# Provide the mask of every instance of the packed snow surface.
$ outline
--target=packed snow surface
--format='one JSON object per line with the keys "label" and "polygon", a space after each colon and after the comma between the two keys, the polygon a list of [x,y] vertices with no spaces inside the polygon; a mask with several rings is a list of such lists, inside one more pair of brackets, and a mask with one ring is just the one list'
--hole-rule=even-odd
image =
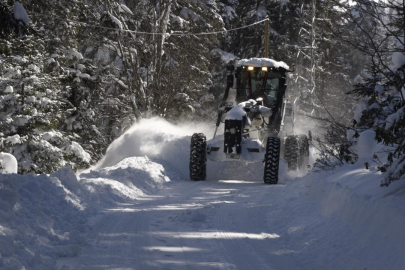
{"label": "packed snow surface", "polygon": [[[381,173],[372,165],[368,171],[361,162],[339,168],[332,172],[308,173],[300,177],[284,173],[277,185],[263,185],[261,163],[250,164],[241,162],[208,162],[208,176],[206,181],[189,181],[188,176],[188,162],[190,135],[194,132],[205,132],[209,138],[212,134],[210,125],[174,125],[158,118],[141,121],[111,145],[103,161],[91,170],[76,175],[68,168],[63,168],[48,176],[0,174],[0,269],[68,270],[79,269],[243,269],[343,269],[394,270],[404,268],[405,227],[405,182],[398,181],[385,188],[380,188]],[[360,141],[359,151],[374,134],[366,134]]]}
{"label": "packed snow surface", "polygon": [[236,67],[245,66],[264,67],[285,68],[283,69],[289,70],[289,66],[285,63],[281,61],[276,61],[272,59],[266,58],[252,58],[248,59],[244,59],[236,61],[235,65]]}

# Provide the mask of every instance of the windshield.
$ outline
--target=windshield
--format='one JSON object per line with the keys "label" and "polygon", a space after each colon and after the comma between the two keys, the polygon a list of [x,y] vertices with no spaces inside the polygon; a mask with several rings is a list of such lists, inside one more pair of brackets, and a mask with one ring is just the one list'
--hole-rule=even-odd
{"label": "windshield", "polygon": [[[277,92],[279,88],[279,79],[281,76],[279,73],[265,72],[261,70],[256,70],[252,71],[240,71],[238,78],[238,97],[242,97],[251,98],[255,99],[259,97],[263,97],[268,103],[272,103],[276,102],[277,98]],[[265,80],[267,76],[267,80]]]}

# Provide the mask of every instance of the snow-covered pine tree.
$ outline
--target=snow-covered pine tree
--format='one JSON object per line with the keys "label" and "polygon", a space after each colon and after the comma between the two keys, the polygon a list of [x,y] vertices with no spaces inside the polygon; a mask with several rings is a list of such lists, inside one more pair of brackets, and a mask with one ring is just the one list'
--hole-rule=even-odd
{"label": "snow-covered pine tree", "polygon": [[[32,22],[35,26],[42,27],[40,36],[28,36],[24,39],[0,40],[1,46],[8,48],[0,59],[2,63],[0,88],[2,92],[0,117],[2,129],[2,151],[9,152],[16,156],[19,162],[19,173],[50,173],[64,166],[69,166],[74,169],[87,167],[102,154],[93,148],[88,138],[97,139],[97,134],[95,130],[87,139],[85,134],[92,130],[87,128],[85,132],[78,132],[70,127],[86,125],[77,121],[79,115],[90,113],[84,101],[95,78],[91,73],[89,65],[75,46],[73,35],[76,31],[75,27],[63,27],[56,23],[52,25],[45,20],[35,18]],[[29,10],[34,10],[47,8],[52,10],[54,6],[52,1],[41,6],[38,2],[25,6]],[[73,14],[80,6],[71,6]],[[48,14],[57,14],[58,6],[55,11]],[[92,152],[93,158],[88,152]]]}
{"label": "snow-covered pine tree", "polygon": [[355,88],[350,93],[356,95],[361,98],[356,111],[355,120],[355,127],[356,135],[365,130],[370,129],[375,131],[375,139],[387,146],[384,152],[376,154],[373,158],[379,165],[381,171],[385,172],[384,179],[380,185],[387,186],[393,181],[400,179],[405,173],[405,139],[403,135],[405,131],[405,109],[404,94],[405,76],[404,31],[403,25],[404,17],[402,2],[390,1],[379,3],[363,0],[358,3],[357,9],[372,19],[365,22],[364,17],[357,14],[351,17],[352,21],[356,26],[358,31],[367,32],[367,39],[363,40],[353,39],[352,44],[369,56],[372,64],[368,72],[364,72]]}

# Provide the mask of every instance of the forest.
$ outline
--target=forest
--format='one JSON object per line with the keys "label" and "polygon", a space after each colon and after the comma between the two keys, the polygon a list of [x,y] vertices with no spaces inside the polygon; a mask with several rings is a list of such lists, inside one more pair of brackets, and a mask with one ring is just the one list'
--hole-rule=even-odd
{"label": "forest", "polygon": [[348,163],[353,163],[360,157],[351,147],[365,131],[374,131],[374,140],[389,147],[383,153],[374,155],[372,160],[385,175],[381,185],[388,185],[405,174],[404,63],[404,3],[394,0],[379,2],[371,1],[307,0],[151,0],[123,1],[101,0],[73,1],[24,1],[2,0],[0,6],[0,151],[12,154],[18,161],[18,173],[52,173],[63,167],[71,167],[74,171],[86,168],[100,160],[109,145],[133,124],[141,120],[157,116],[174,123],[182,122],[205,121],[214,123],[218,106],[226,85],[226,66],[238,59],[264,56],[264,20],[269,19],[268,42],[269,58],[295,65],[295,71],[289,75],[288,97],[296,106],[297,123],[312,122],[320,132],[314,133],[313,145],[321,154],[313,168],[327,170]]}

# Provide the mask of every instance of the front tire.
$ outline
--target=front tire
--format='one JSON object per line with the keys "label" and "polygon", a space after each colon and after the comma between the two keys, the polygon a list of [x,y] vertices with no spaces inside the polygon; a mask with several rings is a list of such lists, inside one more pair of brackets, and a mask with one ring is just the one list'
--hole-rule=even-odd
{"label": "front tire", "polygon": [[264,178],[264,183],[267,184],[277,184],[278,182],[279,161],[280,155],[280,139],[276,137],[269,137],[267,140],[266,150],[265,157]]}
{"label": "front tire", "polygon": [[196,133],[192,135],[190,147],[190,160],[189,165],[190,175],[190,179],[195,181],[206,180],[206,151],[207,147],[206,142],[206,136],[201,133]]}

